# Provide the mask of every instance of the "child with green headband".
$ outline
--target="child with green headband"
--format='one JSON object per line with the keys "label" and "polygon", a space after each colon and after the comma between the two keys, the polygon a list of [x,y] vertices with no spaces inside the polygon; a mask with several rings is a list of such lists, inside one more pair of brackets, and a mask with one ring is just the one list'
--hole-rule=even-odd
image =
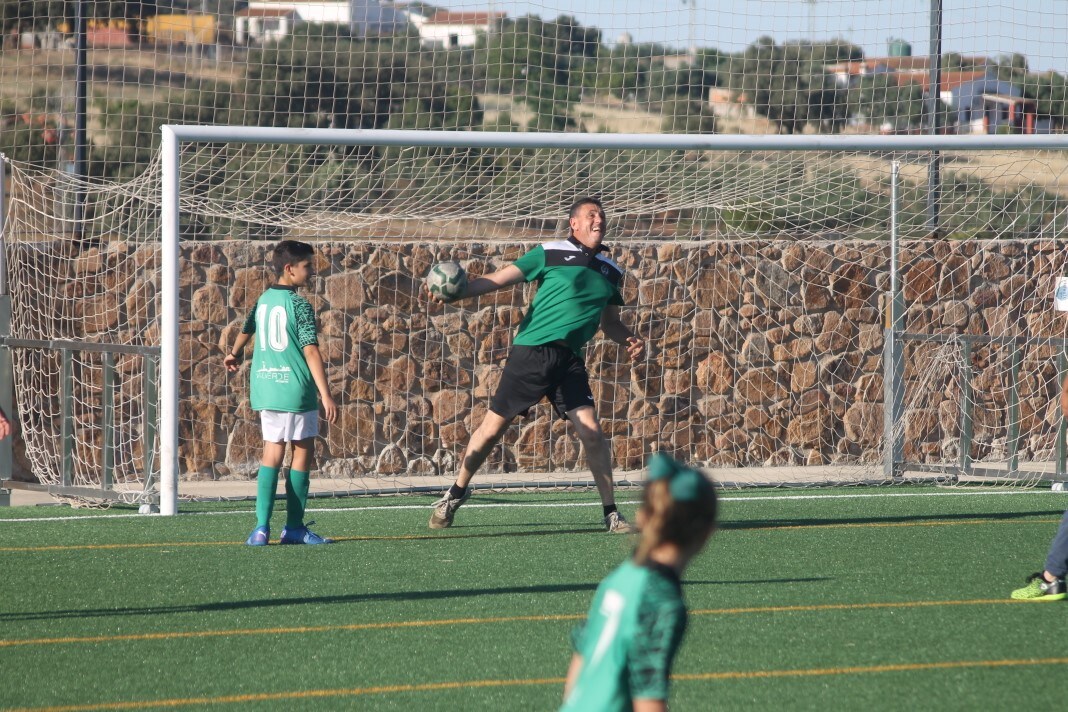
{"label": "child with green headband", "polygon": [[634,555],[606,577],[597,590],[584,625],[577,627],[572,636],[575,651],[569,668],[561,712],[625,711],[650,712],[666,710],[670,669],[685,630],[687,615],[681,592],[680,576],[690,561],[703,549],[716,526],[717,497],[712,482],[698,470],[687,467],[662,454],[655,454],[648,463],[648,481],[636,519],[642,535]]}

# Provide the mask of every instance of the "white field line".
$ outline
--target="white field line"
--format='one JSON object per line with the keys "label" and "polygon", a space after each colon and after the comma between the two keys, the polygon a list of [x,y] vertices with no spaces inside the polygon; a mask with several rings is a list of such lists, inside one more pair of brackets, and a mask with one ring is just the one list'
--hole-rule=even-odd
{"label": "white field line", "polygon": [[[910,497],[965,497],[1007,495],[1054,495],[1063,496],[1063,492],[1024,490],[993,490],[989,491],[941,492],[826,494],[816,495],[803,494],[791,495],[738,496],[721,496],[720,502],[794,501]],[[15,523],[63,521],[98,521],[104,519],[149,518],[162,516],[157,514],[149,515],[128,513],[96,515],[0,519],[0,524]],[[464,509],[487,508],[549,508],[600,507],[600,501],[587,502],[523,503],[469,503],[464,505]],[[402,510],[429,510],[430,504],[415,505],[390,505],[325,508],[307,508],[305,513],[364,512],[388,512]],[[181,512],[178,516],[216,516],[253,514],[255,510],[230,510],[221,512]],[[639,505],[640,501],[619,501],[619,505]]]}

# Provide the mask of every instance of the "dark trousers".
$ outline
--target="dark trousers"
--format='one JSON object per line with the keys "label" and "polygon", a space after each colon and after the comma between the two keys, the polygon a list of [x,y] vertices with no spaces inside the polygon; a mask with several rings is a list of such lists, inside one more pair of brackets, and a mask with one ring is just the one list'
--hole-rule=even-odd
{"label": "dark trousers", "polygon": [[1050,547],[1045,566],[1045,570],[1059,578],[1064,577],[1068,571],[1068,511],[1066,511],[1062,519],[1058,530]]}

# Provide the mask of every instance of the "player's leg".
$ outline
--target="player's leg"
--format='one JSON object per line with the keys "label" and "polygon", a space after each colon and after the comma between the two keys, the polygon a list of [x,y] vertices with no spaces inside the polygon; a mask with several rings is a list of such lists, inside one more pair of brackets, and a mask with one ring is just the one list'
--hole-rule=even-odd
{"label": "player's leg", "polygon": [[462,488],[466,488],[474,476],[488,457],[492,450],[500,440],[514,418],[506,418],[492,411],[487,411],[483,421],[470,438],[456,480],[456,485]]}
{"label": "player's leg", "polygon": [[549,388],[546,372],[546,358],[552,354],[544,347],[519,346],[513,347],[502,373],[500,381],[483,421],[470,438],[455,482],[440,500],[434,503],[429,525],[433,530],[451,527],[456,510],[471,496],[470,482],[517,415],[529,409],[545,396]]}
{"label": "player's leg", "polygon": [[602,429],[592,406],[583,406],[567,412],[567,417],[571,422],[582,445],[603,506],[614,506],[614,487],[609,443]]}
{"label": "player's leg", "polygon": [[314,444],[318,431],[318,412],[290,414],[291,425],[288,433],[292,440],[293,455],[285,484],[287,507],[287,521],[280,538],[281,544],[325,544],[333,541],[319,536],[308,528],[313,522],[305,523],[304,518],[310,484],[310,472],[314,466]]}
{"label": "player's leg", "polygon": [[586,453],[586,458],[603,506],[604,523],[607,530],[613,533],[631,533],[635,530],[618,511],[615,503],[610,444],[602,429],[592,406],[584,406],[567,411],[567,416],[573,425]]}
{"label": "player's leg", "polygon": [[559,377],[559,384],[552,395],[553,404],[558,413],[570,420],[581,442],[603,506],[604,523],[608,531],[615,533],[629,533],[635,530],[618,511],[615,503],[610,444],[599,422],[593,405],[594,399],[585,365],[578,356],[566,353]]}
{"label": "player's leg", "polygon": [[1062,518],[1059,528],[1052,542],[1048,553],[1044,571],[1030,576],[1026,585],[1012,592],[1011,597],[1018,600],[1055,601],[1068,599],[1068,588],[1066,588],[1065,577],[1068,572],[1068,510]]}
{"label": "player's leg", "polygon": [[265,546],[270,540],[270,520],[273,512],[279,472],[285,455],[286,443],[273,441],[265,438],[274,438],[273,425],[264,420],[265,410],[261,415],[261,422],[264,426],[264,444],[261,462],[257,475],[257,486],[256,509],[257,524],[245,543],[251,546]]}
{"label": "player's leg", "polygon": [[507,418],[488,410],[483,421],[470,438],[455,482],[440,500],[435,502],[429,524],[431,529],[441,529],[451,526],[457,509],[470,497],[471,491],[469,485],[471,480],[504,434],[514,417]]}
{"label": "player's leg", "polygon": [[310,483],[310,471],[313,466],[314,457],[313,452],[313,440],[309,439],[293,441],[293,456],[290,468],[287,474],[285,483],[287,508],[287,528],[300,528],[304,526],[304,515]]}

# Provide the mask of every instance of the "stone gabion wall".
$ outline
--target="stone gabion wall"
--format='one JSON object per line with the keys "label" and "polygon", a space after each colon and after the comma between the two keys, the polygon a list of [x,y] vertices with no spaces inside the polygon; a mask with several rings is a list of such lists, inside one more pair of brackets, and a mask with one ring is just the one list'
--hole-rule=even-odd
{"label": "stone gabion wall", "polygon": [[[632,366],[615,344],[595,340],[586,353],[598,409],[619,468],[639,468],[646,453],[661,448],[707,465],[728,466],[877,462],[882,455],[884,295],[889,285],[889,248],[881,243],[754,241],[746,242],[617,244],[611,254],[626,270],[624,319],[650,343],[648,358]],[[418,278],[436,261],[460,258],[474,275],[508,264],[531,245],[348,244],[320,242],[320,287],[309,296],[321,320],[322,345],[333,390],[342,404],[340,420],[320,443],[324,471],[342,475],[449,474],[482,416],[531,290],[520,287],[496,293],[469,308],[429,309],[417,299]],[[192,476],[218,476],[253,472],[260,445],[258,424],[247,408],[244,372],[239,378],[223,379],[218,337],[229,344],[247,309],[269,279],[262,247],[222,243],[187,248],[182,278],[192,317],[183,328],[183,380],[191,392],[183,407],[185,470]],[[907,331],[921,333],[996,334],[1061,337],[1064,327],[1052,315],[1046,289],[1064,261],[1053,242],[943,242],[906,245],[900,259]],[[534,472],[584,467],[576,437],[543,405],[511,430],[486,467],[494,470]],[[905,438],[907,459],[934,463],[956,458],[960,419],[959,374],[950,368],[934,393],[911,398]],[[1005,441],[1007,349],[979,346],[975,351],[975,457],[997,456]],[[1048,450],[1056,419],[1049,405],[1057,390],[1053,347],[1025,349],[1021,388],[1022,453]],[[906,378],[915,383],[928,374],[917,373],[926,346],[908,346]]]}
{"label": "stone gabion wall", "polygon": [[[883,437],[883,350],[889,247],[874,242],[769,240],[707,243],[619,242],[610,253],[626,270],[624,320],[649,342],[648,356],[631,365],[616,345],[596,339],[586,350],[596,402],[618,469],[635,469],[657,448],[712,466],[798,465],[879,462]],[[468,437],[481,420],[533,287],[502,290],[464,307],[430,308],[417,297],[420,278],[437,260],[458,259],[475,275],[507,265],[535,243],[317,242],[317,283],[304,291],[319,317],[321,347],[341,417],[318,443],[321,473],[342,477],[451,475]],[[221,361],[252,304],[273,277],[267,265],[270,244],[222,241],[183,244],[181,258],[181,468],[186,478],[246,477],[254,474],[262,446],[258,421],[247,405],[248,361],[239,374],[227,375]],[[1049,287],[1065,267],[1062,253],[1052,241],[1005,241],[989,243],[943,241],[905,244],[900,259],[907,332],[1063,338],[1064,325],[1050,308]],[[131,331],[151,334],[156,316],[158,247],[112,243],[80,253],[77,268],[61,292],[78,295],[86,284],[111,285],[76,302],[86,338],[106,340]],[[962,374],[943,354],[930,393],[912,394],[905,428],[906,458],[939,463],[957,458]],[[511,429],[486,466],[488,470],[530,472],[578,470],[586,466],[575,435],[542,404]],[[1019,392],[1020,452],[1025,456],[1049,451],[1056,425],[1057,347],[1041,344],[1023,349]],[[976,457],[998,457],[1006,447],[1008,348],[978,345],[971,354]],[[932,380],[929,344],[908,346],[905,372],[909,383]],[[36,302],[25,298],[16,308],[31,308]],[[35,308],[53,310],[42,297]]]}

